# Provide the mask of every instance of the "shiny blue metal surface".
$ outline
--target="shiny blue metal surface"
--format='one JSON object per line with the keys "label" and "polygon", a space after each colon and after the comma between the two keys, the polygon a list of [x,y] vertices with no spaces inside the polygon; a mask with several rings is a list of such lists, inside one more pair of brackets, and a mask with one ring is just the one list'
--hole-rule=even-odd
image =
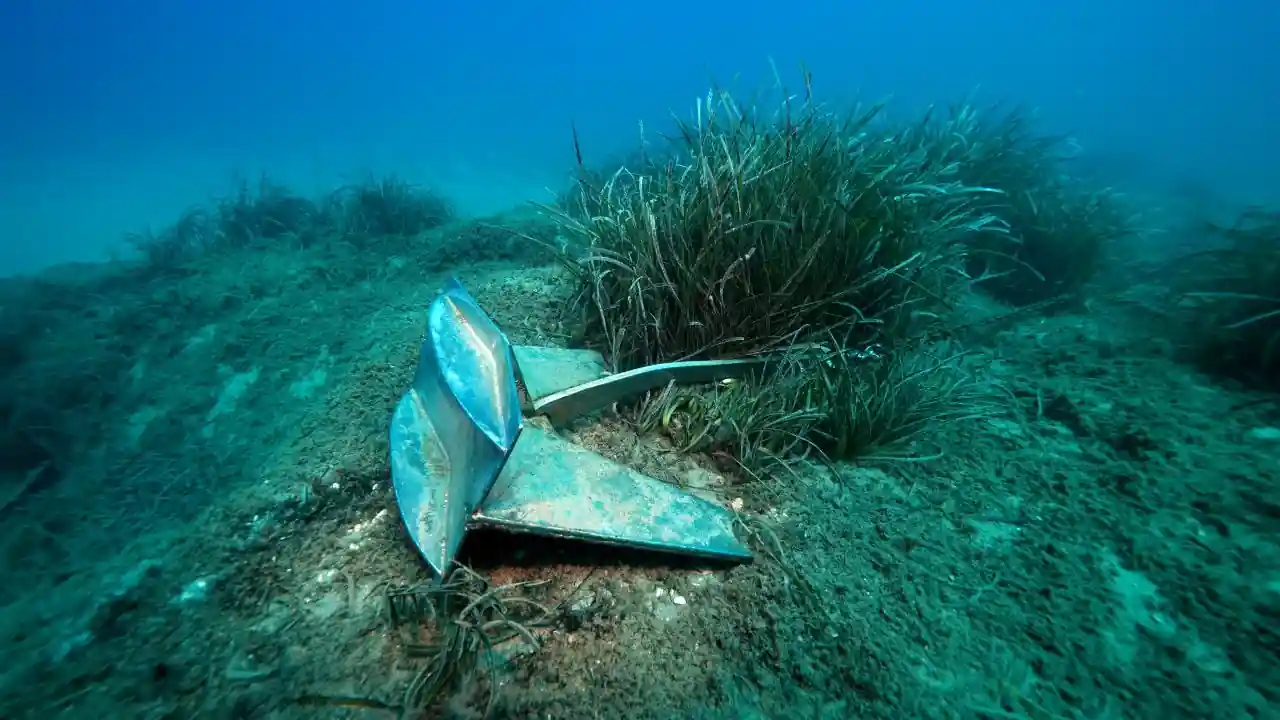
{"label": "shiny blue metal surface", "polygon": [[392,476],[399,508],[411,538],[433,569],[441,575],[446,574],[465,534],[468,521],[491,488],[520,431],[521,421],[510,345],[495,324],[455,280],[428,307],[427,331],[420,347],[419,361],[413,385],[397,406],[391,425]]}
{"label": "shiny blue metal surface", "polygon": [[517,367],[517,354],[498,327],[455,280],[428,307],[426,328],[413,384],[397,404],[390,426],[391,471],[398,505],[408,533],[428,564],[442,577],[448,573],[468,528],[475,525],[706,557],[745,560],[751,556],[733,534],[733,515],[722,507],[613,462],[559,437],[551,427],[524,428],[516,377],[522,375],[528,387],[553,394],[535,401],[558,409],[553,415],[564,421],[665,381],[703,382],[742,374],[757,362],[675,363],[604,378],[593,354],[553,349],[524,349],[528,366]]}

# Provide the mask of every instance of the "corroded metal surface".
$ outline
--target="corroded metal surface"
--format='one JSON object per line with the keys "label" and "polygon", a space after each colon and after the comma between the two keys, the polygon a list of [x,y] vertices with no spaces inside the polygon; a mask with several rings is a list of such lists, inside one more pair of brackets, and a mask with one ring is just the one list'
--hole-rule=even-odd
{"label": "corroded metal surface", "polygon": [[678,384],[710,383],[731,378],[741,378],[754,373],[764,372],[778,364],[767,356],[747,359],[673,362],[647,366],[600,378],[539,398],[535,397],[534,412],[545,416],[556,426],[562,426],[577,417],[603,409],[618,401],[674,382]]}
{"label": "corroded metal surface", "polygon": [[535,425],[526,426],[491,493],[476,515],[476,522],[509,530],[714,558],[748,559],[750,555],[733,533],[733,516],[725,509],[668,484],[611,461]]}
{"label": "corroded metal surface", "polygon": [[[514,445],[522,423],[511,347],[505,336],[474,299],[456,280],[451,280],[444,292],[428,307],[428,334],[424,341],[415,387],[441,385],[439,396],[428,405],[428,411],[441,414],[436,419],[441,439],[454,458],[459,487],[465,487],[468,512],[474,510],[488,493],[506,456]],[[434,355],[434,361],[426,364],[421,358]]]}
{"label": "corroded metal surface", "polygon": [[532,533],[710,557],[746,559],[750,556],[734,536],[732,515],[723,508],[613,462],[539,427],[523,427],[518,377],[533,400],[532,407],[562,421],[668,382],[701,382],[740,376],[763,365],[761,360],[675,363],[605,377],[601,359],[597,353],[544,348],[513,349],[498,327],[455,280],[430,306],[415,379],[394,410],[390,431],[392,477],[398,504],[407,530],[426,561],[441,576],[447,574],[469,527],[479,524]]}
{"label": "corroded metal surface", "polygon": [[548,396],[607,376],[602,356],[596,351],[533,346],[515,345],[513,351],[531,400],[536,401]]}
{"label": "corroded metal surface", "polygon": [[511,349],[504,336],[461,286],[453,281],[428,309],[427,331],[420,347],[419,361],[412,388],[402,397],[392,418],[391,433],[392,477],[400,512],[411,537],[430,566],[440,574],[446,573],[465,534],[470,517],[488,493],[520,431],[521,421]]}
{"label": "corroded metal surface", "polygon": [[449,510],[452,497],[449,479],[452,475],[450,461],[420,396],[415,390],[411,390],[399,400],[392,418],[390,437],[392,478],[398,505],[407,531],[423,557],[436,573],[443,573],[451,561],[464,535],[469,513]]}

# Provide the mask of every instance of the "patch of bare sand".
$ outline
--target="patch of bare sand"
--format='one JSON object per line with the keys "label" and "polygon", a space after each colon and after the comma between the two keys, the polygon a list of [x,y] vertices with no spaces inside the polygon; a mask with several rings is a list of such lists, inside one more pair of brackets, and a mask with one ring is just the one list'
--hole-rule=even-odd
{"label": "patch of bare sand", "polygon": [[[538,634],[543,647],[488,675],[471,678],[425,716],[478,717],[496,688],[495,716],[536,718],[944,718],[1265,717],[1276,703],[1276,452],[1257,431],[1277,420],[1230,410],[1237,400],[1122,335],[1106,336],[1086,318],[1064,317],[1022,324],[989,339],[989,376],[1011,390],[1009,418],[937,429],[944,459],[886,467],[806,468],[773,483],[740,484],[705,458],[682,457],[660,438],[640,438],[620,419],[607,417],[574,429],[569,436],[591,449],[726,502],[741,497],[758,561],[742,567],[706,569],[569,544],[482,534],[469,543],[465,558],[496,583],[545,579],[534,598],[559,609],[559,626]],[[416,361],[417,315],[407,306],[352,319],[351,341],[365,344],[361,355],[253,485],[228,497],[177,534],[153,540],[149,559],[120,592],[98,591],[89,642],[24,674],[28,685],[5,712],[17,717],[224,717],[305,718],[389,716],[422,662],[407,657],[385,620],[384,591],[426,578],[399,524],[387,472],[385,422]],[[491,267],[459,274],[516,342],[557,342],[544,284],[565,289],[554,271]]]}

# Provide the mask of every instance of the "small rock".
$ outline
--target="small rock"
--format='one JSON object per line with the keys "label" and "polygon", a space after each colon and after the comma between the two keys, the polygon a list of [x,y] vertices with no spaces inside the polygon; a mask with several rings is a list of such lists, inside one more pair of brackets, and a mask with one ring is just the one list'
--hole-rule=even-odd
{"label": "small rock", "polygon": [[175,599],[175,603],[183,604],[200,602],[206,600],[214,580],[210,577],[201,577],[187,584]]}
{"label": "small rock", "polygon": [[1255,440],[1269,442],[1275,442],[1280,441],[1280,428],[1272,427],[1254,427],[1246,434],[1250,439]]}
{"label": "small rock", "polygon": [[718,486],[722,483],[722,479],[718,475],[700,467],[695,467],[684,472],[684,480],[686,485],[689,489],[696,490],[706,489]]}
{"label": "small rock", "polygon": [[702,589],[717,583],[718,579],[714,573],[710,571],[701,571],[691,575],[688,581],[691,588],[698,589]]}
{"label": "small rock", "polygon": [[587,593],[572,603],[564,614],[565,627],[570,631],[578,630],[594,618],[607,611],[613,604],[614,600],[612,595],[606,588]]}
{"label": "small rock", "polygon": [[229,663],[224,672],[226,679],[235,683],[254,683],[269,679],[275,675],[276,668],[258,666],[251,658],[239,658]]}
{"label": "small rock", "polygon": [[332,618],[340,612],[344,604],[342,597],[335,593],[329,593],[322,596],[309,604],[309,611],[317,620],[326,620]]}
{"label": "small rock", "polygon": [[679,619],[679,610],[675,605],[667,603],[658,603],[654,609],[654,614],[657,619],[663,622],[669,623]]}
{"label": "small rock", "polygon": [[95,638],[112,637],[124,631],[123,618],[133,613],[143,606],[148,582],[158,577],[160,573],[160,567],[158,563],[148,560],[138,565],[119,579],[116,585],[106,594],[95,608],[87,623],[91,632]]}

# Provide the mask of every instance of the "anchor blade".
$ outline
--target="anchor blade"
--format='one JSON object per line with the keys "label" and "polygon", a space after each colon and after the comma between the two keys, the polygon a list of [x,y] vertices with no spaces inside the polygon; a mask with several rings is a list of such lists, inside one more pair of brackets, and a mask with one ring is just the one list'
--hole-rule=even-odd
{"label": "anchor blade", "polygon": [[521,419],[511,349],[504,335],[455,280],[429,306],[426,334],[420,346],[419,363],[412,387],[401,399],[392,417],[390,440],[392,476],[400,512],[411,537],[430,566],[440,575],[447,573],[465,534],[469,518],[488,493],[520,433]]}
{"label": "anchor blade", "polygon": [[474,516],[475,524],[507,530],[712,558],[747,560],[752,556],[733,534],[733,516],[725,509],[682,490],[618,464],[534,425],[525,427],[494,488]]}
{"label": "anchor blade", "polygon": [[514,345],[513,352],[530,399],[535,402],[554,394],[597,380],[606,376],[603,356],[594,351],[537,346]]}
{"label": "anchor blade", "polygon": [[774,371],[780,366],[779,356],[760,356],[742,359],[701,361],[680,361],[646,366],[611,375],[598,377],[577,385],[534,399],[533,411],[546,416],[554,426],[560,427],[577,417],[597,411],[619,401],[665,385],[671,382],[678,384],[709,383],[727,379],[738,379],[753,375],[761,375]]}
{"label": "anchor blade", "polygon": [[474,510],[489,491],[506,456],[514,445],[522,423],[519,397],[515,379],[515,360],[507,338],[471,295],[455,280],[450,280],[444,292],[433,302],[428,311],[428,331],[424,346],[431,344],[435,360],[428,368],[420,359],[419,371],[426,369],[433,377],[414,380],[440,384],[464,417],[456,426],[441,429],[446,436],[447,447],[466,453],[470,485],[467,496],[468,509]]}
{"label": "anchor blade", "polygon": [[466,494],[459,493],[453,485],[454,476],[452,459],[446,451],[421,395],[415,390],[411,390],[401,397],[393,414],[390,431],[391,471],[398,506],[408,534],[429,566],[440,576],[446,573],[464,536],[469,515],[465,506],[456,500]]}

